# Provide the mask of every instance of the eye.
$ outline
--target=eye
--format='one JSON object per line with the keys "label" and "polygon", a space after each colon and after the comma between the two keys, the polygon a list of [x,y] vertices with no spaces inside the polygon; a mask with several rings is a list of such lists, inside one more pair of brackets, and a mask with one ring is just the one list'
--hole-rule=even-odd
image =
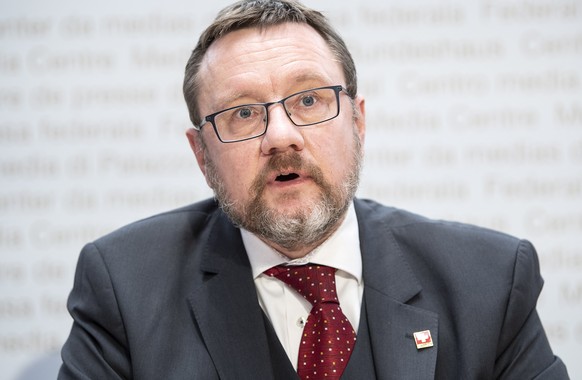
{"label": "eye", "polygon": [[252,116],[253,113],[251,109],[249,108],[240,108],[237,113],[237,116],[242,119],[246,119]]}
{"label": "eye", "polygon": [[309,96],[304,96],[301,100],[301,104],[304,106],[309,107],[314,105],[315,103],[315,98],[311,95],[307,95]]}

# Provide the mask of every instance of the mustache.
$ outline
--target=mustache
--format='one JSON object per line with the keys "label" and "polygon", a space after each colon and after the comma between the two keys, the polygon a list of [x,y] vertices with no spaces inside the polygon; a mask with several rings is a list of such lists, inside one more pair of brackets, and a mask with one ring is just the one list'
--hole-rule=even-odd
{"label": "mustache", "polygon": [[282,153],[273,155],[262,169],[253,182],[251,187],[256,195],[261,194],[265,187],[270,173],[280,171],[292,171],[302,172],[307,175],[319,186],[323,188],[327,187],[327,184],[324,178],[323,171],[316,165],[306,161],[298,152],[292,152],[290,153]]}

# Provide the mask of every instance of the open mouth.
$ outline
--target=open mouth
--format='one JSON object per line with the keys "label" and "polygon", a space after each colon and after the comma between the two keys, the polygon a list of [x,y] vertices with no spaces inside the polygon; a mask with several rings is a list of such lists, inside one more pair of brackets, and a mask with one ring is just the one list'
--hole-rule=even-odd
{"label": "open mouth", "polygon": [[275,181],[280,182],[284,182],[291,181],[295,179],[299,178],[299,175],[295,173],[291,173],[287,174],[282,174],[278,175],[275,179]]}

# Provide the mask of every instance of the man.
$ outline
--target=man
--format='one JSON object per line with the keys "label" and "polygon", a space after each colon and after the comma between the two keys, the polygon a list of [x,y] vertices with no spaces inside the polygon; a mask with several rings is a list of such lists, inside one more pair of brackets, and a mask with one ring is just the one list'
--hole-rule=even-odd
{"label": "man", "polygon": [[339,379],[568,379],[565,365],[552,353],[534,306],[542,285],[535,251],[529,243],[499,233],[465,225],[433,221],[369,201],[354,199],[360,170],[365,129],[364,99],[357,93],[355,66],[345,44],[321,14],[292,1],[241,1],[223,10],[201,37],[187,65],[183,89],[194,127],[186,133],[197,161],[216,198],[131,224],[86,246],[80,256],[75,282],[68,306],[75,323],[63,349],[60,379]]}

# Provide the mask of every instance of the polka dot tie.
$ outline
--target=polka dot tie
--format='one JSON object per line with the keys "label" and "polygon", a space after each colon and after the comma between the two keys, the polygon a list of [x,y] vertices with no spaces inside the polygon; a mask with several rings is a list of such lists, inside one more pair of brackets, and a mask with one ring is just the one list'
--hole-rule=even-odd
{"label": "polka dot tie", "polygon": [[282,281],[293,288],[313,305],[304,328],[299,350],[297,369],[300,378],[304,380],[330,379],[339,379],[351,355],[356,339],[356,334],[351,324],[342,311],[336,294],[335,277],[335,268],[319,265],[310,264],[299,266],[280,266],[269,269],[264,273]]}

